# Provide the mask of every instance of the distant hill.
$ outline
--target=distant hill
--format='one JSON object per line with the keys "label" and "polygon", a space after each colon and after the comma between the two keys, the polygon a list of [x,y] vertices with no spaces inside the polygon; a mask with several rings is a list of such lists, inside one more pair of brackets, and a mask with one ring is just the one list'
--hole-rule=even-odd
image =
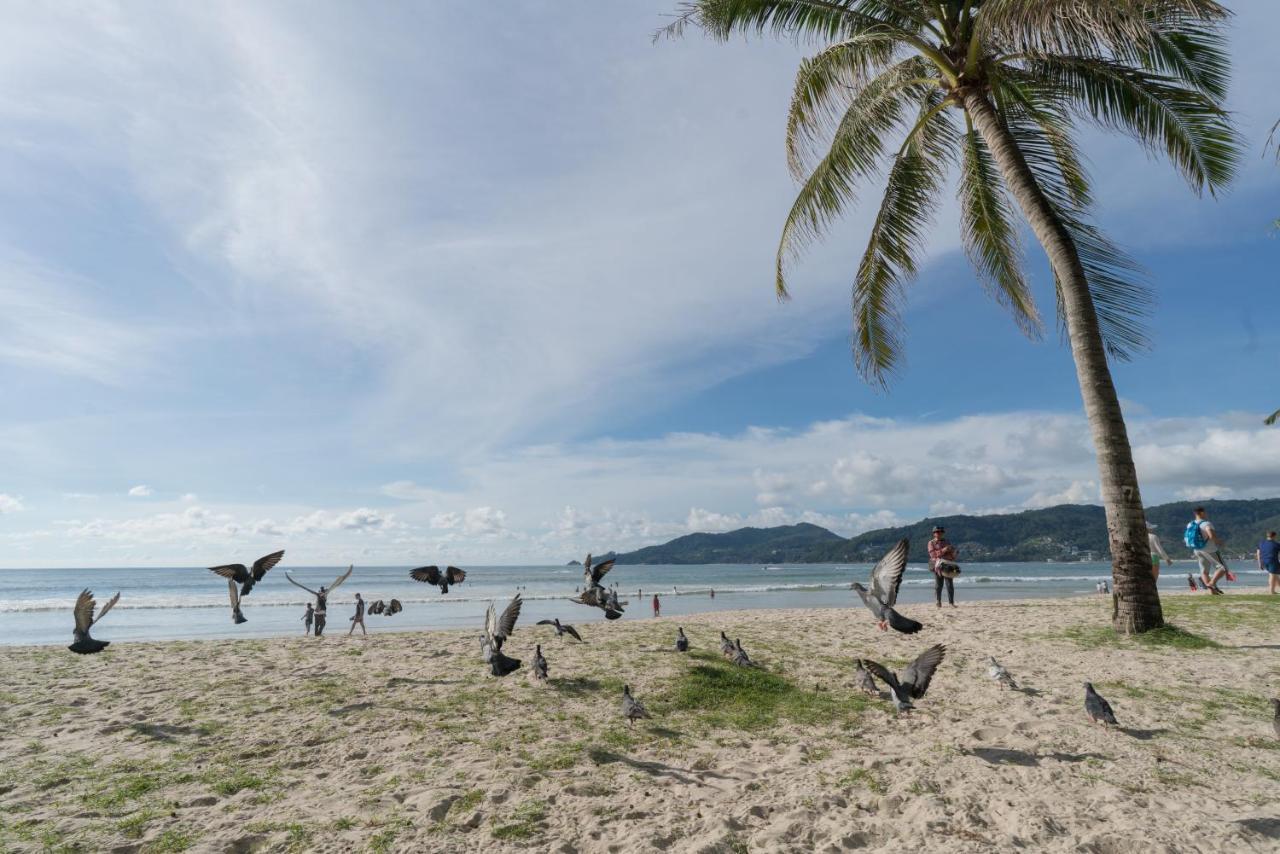
{"label": "distant hill", "polygon": [[[618,564],[798,563],[849,563],[875,561],[894,543],[905,536],[911,539],[910,559],[922,563],[926,558],[926,544],[934,525],[942,525],[957,548],[961,562],[1109,559],[1109,548],[1103,508],[1090,505],[1063,505],[1011,514],[930,517],[909,525],[877,530],[846,539],[822,527],[806,523],[772,528],[746,528],[719,534],[700,533],[682,536],[667,543],[617,555]],[[1280,530],[1280,498],[1252,500],[1219,500],[1202,502],[1232,553],[1251,552],[1267,530]],[[1197,502],[1178,502],[1147,508],[1147,515],[1173,558],[1187,556],[1181,534]]]}

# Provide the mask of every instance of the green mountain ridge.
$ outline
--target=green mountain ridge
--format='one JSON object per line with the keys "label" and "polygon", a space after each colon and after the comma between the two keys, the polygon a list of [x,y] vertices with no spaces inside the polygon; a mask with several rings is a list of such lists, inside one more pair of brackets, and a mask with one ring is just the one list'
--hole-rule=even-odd
{"label": "green mountain ridge", "polygon": [[[1061,505],[1011,514],[930,516],[912,524],[870,531],[848,539],[819,526],[807,523],[769,528],[745,528],[723,533],[693,533],[667,542],[616,555],[617,564],[810,563],[858,563],[876,561],[903,536],[911,540],[910,560],[922,562],[926,559],[926,544],[935,525],[943,525],[962,562],[1110,560],[1104,508],[1092,505]],[[1280,498],[1169,503],[1145,509],[1169,555],[1177,559],[1189,555],[1182,541],[1183,530],[1196,506],[1204,506],[1231,553],[1251,553],[1268,530],[1280,530]]]}

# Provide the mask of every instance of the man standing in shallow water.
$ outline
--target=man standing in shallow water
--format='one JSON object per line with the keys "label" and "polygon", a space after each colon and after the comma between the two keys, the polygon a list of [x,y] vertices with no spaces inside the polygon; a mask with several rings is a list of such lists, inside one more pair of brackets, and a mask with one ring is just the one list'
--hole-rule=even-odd
{"label": "man standing in shallow water", "polygon": [[942,592],[945,585],[950,606],[955,608],[954,595],[954,578],[950,573],[944,574],[944,570],[954,567],[956,554],[954,547],[944,538],[945,530],[942,526],[936,526],[932,531],[932,538],[928,544],[929,568],[935,575],[935,596],[938,608],[942,607]]}

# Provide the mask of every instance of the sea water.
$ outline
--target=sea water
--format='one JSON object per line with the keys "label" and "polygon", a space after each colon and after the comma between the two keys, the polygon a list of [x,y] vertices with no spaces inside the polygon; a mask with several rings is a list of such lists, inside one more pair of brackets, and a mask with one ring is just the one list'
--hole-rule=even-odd
{"label": "sea water", "polygon": [[[0,644],[69,644],[73,626],[72,608],[80,589],[91,588],[100,606],[118,590],[122,599],[93,633],[113,641],[273,636],[304,633],[302,618],[309,595],[286,581],[284,569],[312,589],[329,584],[344,570],[334,567],[276,567],[241,602],[248,623],[233,625],[225,580],[201,568],[0,569]],[[329,597],[327,635],[348,631],[356,591],[369,603],[399,598],[404,610],[395,616],[365,615],[369,631],[434,628],[481,628],[488,603],[497,601],[499,610],[518,591],[525,601],[520,625],[553,618],[576,623],[602,619],[602,611],[570,602],[582,582],[582,569],[574,566],[469,567],[466,582],[441,595],[438,588],[410,580],[407,567],[356,567],[352,576]],[[791,608],[862,607],[849,583],[867,583],[870,564],[618,565],[605,578],[606,583],[615,584],[626,607],[624,619],[651,618],[653,595],[659,596],[662,616],[722,610]],[[1094,595],[1097,582],[1112,577],[1109,563],[1008,563],[966,564],[956,583],[956,601]],[[933,575],[922,565],[910,565],[898,600],[905,605],[933,600]],[[1187,560],[1162,573],[1161,588],[1184,591],[1193,564]],[[1238,566],[1241,585],[1261,585],[1261,574]]]}

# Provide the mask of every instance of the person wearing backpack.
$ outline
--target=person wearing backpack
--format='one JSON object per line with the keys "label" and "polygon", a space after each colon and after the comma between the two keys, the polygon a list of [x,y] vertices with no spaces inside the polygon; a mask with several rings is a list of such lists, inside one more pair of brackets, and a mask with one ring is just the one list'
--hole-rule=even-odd
{"label": "person wearing backpack", "polygon": [[1194,519],[1188,523],[1184,533],[1184,543],[1192,551],[1200,566],[1202,581],[1212,594],[1221,595],[1222,591],[1217,586],[1218,581],[1225,576],[1230,580],[1234,578],[1222,557],[1221,551],[1226,545],[1216,532],[1213,525],[1207,518],[1205,509],[1197,506],[1194,510]]}

